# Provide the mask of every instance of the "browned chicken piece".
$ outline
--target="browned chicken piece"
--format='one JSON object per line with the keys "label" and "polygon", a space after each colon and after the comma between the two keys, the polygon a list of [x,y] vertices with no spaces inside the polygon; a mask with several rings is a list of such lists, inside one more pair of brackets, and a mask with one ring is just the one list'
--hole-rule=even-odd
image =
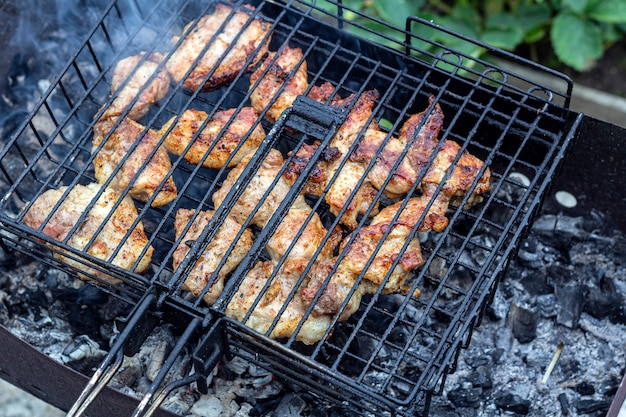
{"label": "browned chicken piece", "polygon": [[[446,180],[441,192],[451,200],[471,193],[467,206],[480,201],[480,195],[486,192],[489,188],[490,170],[486,168],[473,191],[470,187],[485,163],[465,150],[461,155],[455,165],[454,161],[460,151],[460,146],[454,141],[445,140],[438,150],[439,141],[437,137],[443,125],[443,113],[438,103],[433,104],[435,99],[431,96],[429,108],[420,113],[410,116],[404,124],[397,138],[393,137],[382,147],[387,134],[371,126],[359,143],[357,150],[349,157],[353,161],[368,164],[373,158],[376,164],[368,174],[368,178],[374,186],[379,189],[384,185],[384,181],[391,175],[391,179],[384,191],[391,199],[407,193],[418,179],[427,170],[419,186],[426,195],[433,196],[439,184],[443,182],[447,171],[454,163],[454,168]],[[395,172],[391,173],[393,167],[407,146],[409,147],[406,155]],[[433,152],[437,152],[432,162],[428,165]]]}
{"label": "browned chicken piece", "polygon": [[[335,154],[330,158],[322,159],[318,161],[315,171],[316,175],[308,179],[309,184],[306,188],[306,192],[322,192],[329,183],[330,187],[323,199],[330,205],[329,209],[332,214],[337,215],[345,208],[340,222],[350,229],[355,229],[358,224],[358,216],[365,213],[372,206],[371,216],[377,212],[377,208],[374,202],[376,191],[367,179],[357,188],[358,182],[365,176],[365,167],[362,163],[349,161],[350,148],[358,138],[359,134],[364,130],[372,113],[373,106],[380,95],[376,90],[362,92],[360,96],[351,95],[345,99],[334,98],[330,105],[337,110],[350,111],[330,142],[329,148],[333,150],[326,153]],[[295,163],[289,165],[287,178],[291,181],[295,181],[314,152],[314,147],[303,147],[296,154],[294,158]],[[324,86],[314,88],[309,96],[322,101],[330,97],[330,87]],[[345,159],[346,161],[334,181],[333,177]]]}
{"label": "browned chicken piece", "polygon": [[[318,161],[312,168],[302,191],[303,194],[318,196],[322,195],[326,184],[329,179],[327,166],[342,156],[337,148],[325,148],[322,152]],[[291,160],[287,166],[284,174],[285,178],[289,184],[293,184],[304,171],[310,160],[315,158],[314,154],[321,144],[318,141],[311,145],[303,143]]]}
{"label": "browned chicken piece", "polygon": [[[176,120],[177,116],[172,117],[161,129],[163,136],[174,122],[175,125],[165,139],[164,145],[168,151],[178,156],[182,155],[185,160],[192,164],[201,164],[207,168],[219,169],[223,167],[236,149],[235,154],[228,163],[228,167],[233,167],[247,154],[256,149],[265,138],[265,133],[260,123],[257,123],[258,115],[251,107],[243,107],[235,115],[236,109],[232,109],[216,112],[207,123],[208,114],[198,110],[187,110]],[[205,126],[198,135],[198,132],[206,121]],[[189,149],[185,151],[189,145]]]}
{"label": "browned chicken piece", "polygon": [[275,122],[286,108],[291,107],[297,96],[305,93],[308,87],[307,70],[307,65],[300,48],[286,47],[277,53],[273,52],[269,54],[260,67],[250,77],[250,89],[261,78],[260,82],[251,93],[250,98],[253,108],[260,114],[268,108],[265,118],[271,122]]}
{"label": "browned chicken piece", "polygon": [[[240,238],[235,242],[242,226],[230,217],[226,217],[213,238],[198,259],[193,268],[188,274],[182,288],[189,291],[196,297],[200,296],[208,284],[210,287],[202,299],[209,305],[213,304],[223,290],[224,280],[228,274],[233,271],[245,256],[252,246],[252,232],[246,228]],[[188,254],[193,244],[200,236],[214,215],[214,211],[201,211],[194,220],[173,254],[173,269],[176,270]],[[176,239],[178,240],[186,227],[191,222],[195,211],[181,208],[177,212],[174,226]],[[218,270],[219,264],[228,252],[228,257],[223,266]]]}
{"label": "browned chicken piece", "polygon": [[[393,222],[393,218],[401,207],[402,201],[389,206],[380,211],[373,219],[370,225],[364,227],[356,232],[356,236],[350,245],[342,264],[356,275],[362,273],[369,259],[373,257],[373,261],[365,272],[364,278],[376,284],[380,284],[401,252],[402,248],[411,232],[431,202],[431,198],[422,196],[408,199],[405,207],[400,213],[399,217]],[[407,272],[423,264],[423,260],[418,240],[414,237],[409,243],[405,252],[401,255],[397,265],[385,285],[384,292],[396,292],[402,289]],[[421,232],[431,230],[438,232],[443,231],[448,224],[446,213],[447,205],[445,199],[437,198],[432,203],[417,230]],[[389,229],[389,233],[380,249],[375,253],[376,248],[383,236]],[[348,237],[340,249],[346,245]]]}
{"label": "browned chicken piece", "polygon": [[[345,267],[339,267],[333,273],[333,268],[336,262],[336,258],[325,258],[315,263],[307,276],[306,284],[302,289],[301,295],[304,305],[309,306],[315,301],[314,307],[311,312],[312,316],[317,317],[327,315],[333,315],[340,312],[338,320],[343,321],[347,319],[358,310],[363,295],[375,293],[378,286],[364,279],[357,285],[357,276]],[[318,300],[314,300],[327,279],[327,285],[321,293]],[[342,305],[349,296],[349,301],[342,310]]]}
{"label": "browned chicken piece", "polygon": [[[317,213],[313,212],[300,195],[296,199],[267,243],[266,248],[272,260],[277,264],[286,254],[288,259],[302,258],[303,259],[312,259],[328,233],[328,230],[323,225]],[[328,257],[332,255],[334,249],[342,238],[340,229],[335,229],[330,235],[319,255],[321,257]],[[304,226],[304,230],[296,241],[297,235]],[[293,248],[289,251],[289,246],[295,241]]]}
{"label": "browned chicken piece", "polygon": [[[101,184],[93,183],[86,186],[75,185],[55,210],[55,206],[63,196],[68,187],[62,187],[46,191],[37,198],[25,214],[24,223],[36,230],[43,226],[42,233],[60,242],[65,241],[67,245],[121,268],[138,273],[144,272],[148,269],[154,249],[149,245],[141,221],[132,227],[138,216],[137,210],[129,197],[122,198],[119,193],[107,187],[96,200],[97,193],[101,190]],[[118,284],[120,280],[108,274],[86,265],[60,253],[54,252],[53,257],[83,272],[79,277],[89,279],[87,274],[112,284]],[[68,234],[80,219],[80,224],[74,233]],[[45,219],[50,215],[54,208],[53,216],[44,224]],[[85,213],[92,201],[96,203]],[[94,239],[94,235],[101,226],[103,227]]]}
{"label": "browned chicken piece", "polygon": [[125,58],[118,62],[114,70],[111,83],[111,92],[116,96],[101,118],[117,118],[136,100],[126,116],[133,120],[140,120],[149,110],[152,105],[163,98],[169,90],[170,78],[165,68],[158,68],[163,58],[161,54],[153,53],[144,58],[144,53]]}
{"label": "browned chicken piece", "polygon": [[[428,164],[429,158],[437,144],[437,137],[443,125],[443,112],[438,104],[433,105],[431,100],[431,106],[422,112],[409,117],[401,129],[398,137],[392,136],[387,139],[388,134],[375,126],[370,126],[359,142],[356,150],[350,156],[351,161],[363,163],[366,167],[373,159],[376,163],[368,173],[368,178],[374,187],[382,189],[385,181],[391,176],[390,180],[384,189],[386,194],[389,198],[395,198],[408,193]],[[394,166],[406,149],[406,154],[397,168],[393,171]]]}
{"label": "browned chicken piece", "polygon": [[[95,176],[98,182],[103,183],[112,176],[115,175],[109,186],[122,192],[130,185],[129,195],[138,201],[147,202],[156,194],[151,206],[161,206],[169,203],[176,198],[177,190],[172,177],[169,173],[172,165],[166,150],[163,146],[158,146],[161,135],[128,118],[123,118],[120,123],[111,134],[107,137],[114,127],[117,120],[110,118],[99,120],[94,127],[94,135],[92,143],[92,152],[97,152],[94,158]],[[119,170],[113,174],[120,164]],[[102,148],[97,149],[102,143]],[[154,155],[150,156],[154,150]]]}
{"label": "browned chicken piece", "polygon": [[[284,159],[278,150],[272,149],[266,157],[230,211],[230,215],[240,224],[244,224],[248,218],[252,215],[250,224],[263,228],[274,213],[289,191],[290,186],[279,173],[284,163]],[[229,172],[221,188],[214,193],[212,199],[216,209],[221,206],[229,192],[254,155],[250,153],[244,157],[238,165]],[[263,200],[258,211],[253,216],[252,211]],[[263,199],[263,194],[271,188],[268,198]],[[271,186],[276,178],[278,183]]]}
{"label": "browned chicken piece", "polygon": [[[310,279],[302,294],[305,301],[310,304],[320,291],[324,282],[328,282],[313,310],[315,314],[336,314],[351,290],[356,286],[359,275],[363,272],[363,278],[351,299],[350,308],[341,312],[341,317],[352,314],[352,309],[363,294],[375,292],[379,286],[385,284],[381,293],[394,293],[404,291],[409,272],[423,264],[423,259],[418,239],[414,237],[407,243],[409,236],[430,203],[430,205],[416,231],[424,231],[428,230],[441,231],[447,226],[448,220],[445,216],[447,202],[445,198],[435,199],[431,204],[430,198],[422,196],[409,199],[406,205],[394,222],[393,218],[400,210],[402,201],[382,209],[373,219],[371,224],[356,231],[352,243],[349,236],[344,239],[340,252],[348,245],[347,252],[336,267],[335,272],[330,275],[338,261],[338,257],[325,259],[315,264],[308,274]],[[392,271],[391,268],[399,256],[400,258]],[[383,241],[377,253],[376,247]],[[407,244],[405,251],[401,249]],[[366,266],[370,258],[372,262]],[[387,231],[388,235],[382,240]]]}
{"label": "browned chicken piece", "polygon": [[[193,28],[195,21],[188,24],[183,31],[184,38],[179,46],[173,52],[166,64],[167,69],[172,77],[177,83],[183,81],[183,86],[191,91],[202,90],[211,90],[231,81],[243,70],[254,66],[266,53],[270,38],[269,32],[271,28],[271,24],[253,16],[254,8],[248,5],[244,5],[235,10],[231,7],[224,4],[218,3],[213,13],[201,17]],[[180,37],[174,36],[171,41],[173,46],[179,41]]]}
{"label": "browned chicken piece", "polygon": [[[266,157],[243,192],[230,211],[230,215],[242,225],[251,216],[253,211],[260,203],[265,192],[271,188],[270,196],[265,198],[259,209],[252,217],[251,224],[263,228],[274,214],[289,191],[290,186],[280,174],[285,161],[279,151],[272,149]],[[265,246],[275,263],[288,253],[289,247],[303,226],[304,230],[288,254],[288,258],[311,258],[328,232],[315,212],[307,222],[309,215],[312,211],[311,207],[306,203],[303,196],[299,195],[295,198],[281,222]],[[213,196],[213,201],[216,208],[221,205],[241,173],[247,166],[253,155],[249,153],[228,175],[222,186]],[[331,253],[341,237],[338,231],[334,231],[329,238],[322,254]],[[275,178],[278,182],[272,187]]]}
{"label": "browned chicken piece", "polygon": [[[300,289],[297,284],[309,260],[298,258],[287,261],[279,271],[272,277],[275,267],[272,261],[259,262],[246,276],[228,304],[226,310],[226,315],[263,334],[269,333],[270,338],[284,338],[291,337],[296,331],[297,326],[302,322],[302,327],[294,338],[306,344],[312,344],[322,339],[331,324],[332,315],[309,315],[303,323],[303,319],[308,305],[303,302]],[[266,291],[262,289],[269,281],[269,285]],[[276,323],[270,333],[270,329],[276,319]]]}
{"label": "browned chicken piece", "polygon": [[466,209],[482,201],[482,194],[488,191],[490,186],[490,169],[487,167],[479,179],[475,187],[471,187],[484,165],[483,161],[467,152],[463,152],[456,163],[453,163],[460,151],[460,147],[456,142],[445,140],[422,181],[422,193],[427,196],[433,196],[437,191],[438,186],[442,183],[447,172],[454,166],[438,195],[438,199],[445,197],[450,204],[457,206],[466,194],[471,193],[464,207]]}

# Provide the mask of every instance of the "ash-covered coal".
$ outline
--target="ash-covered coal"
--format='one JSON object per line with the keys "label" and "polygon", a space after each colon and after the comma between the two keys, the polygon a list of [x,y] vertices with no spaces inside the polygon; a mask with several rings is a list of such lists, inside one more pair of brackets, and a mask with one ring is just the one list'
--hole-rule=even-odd
{"label": "ash-covered coal", "polygon": [[[606,413],[626,368],[626,323],[624,311],[626,292],[626,240],[622,232],[611,229],[609,221],[596,212],[587,216],[574,218],[563,215],[544,214],[537,219],[528,238],[523,242],[517,257],[512,260],[481,325],[475,331],[468,349],[461,353],[457,372],[449,376],[443,396],[433,398],[431,416],[489,416],[512,415],[544,416],[579,415],[601,416]],[[560,343],[563,348],[552,371],[547,375],[547,369],[557,354]]]}

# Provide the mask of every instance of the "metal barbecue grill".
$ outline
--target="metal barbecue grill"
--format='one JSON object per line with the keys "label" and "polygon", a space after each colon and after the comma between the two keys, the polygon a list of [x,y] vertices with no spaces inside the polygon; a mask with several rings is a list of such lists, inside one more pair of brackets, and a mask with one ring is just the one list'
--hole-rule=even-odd
{"label": "metal barbecue grill", "polygon": [[[226,281],[223,292],[214,305],[205,305],[201,296],[193,297],[182,288],[186,277],[271,149],[281,150],[288,164],[302,144],[320,141],[317,158],[344,120],[345,114],[301,96],[273,125],[258,117],[268,135],[198,240],[185,243],[173,233],[176,209],[213,210],[211,195],[221,187],[229,169],[210,170],[173,156],[171,173],[179,191],[176,200],[162,207],[136,202],[139,217],[155,250],[149,270],[142,274],[132,273],[51,238],[23,224],[24,213],[32,202],[48,189],[94,182],[92,143],[94,123],[116,96],[111,96],[110,73],[122,58],[142,52],[163,52],[167,61],[168,40],[186,25],[213,10],[215,1],[112,1],[83,44],[0,153],[0,168],[8,187],[2,190],[0,224],[4,249],[22,252],[69,273],[87,275],[97,286],[136,307],[128,317],[119,320],[122,332],[71,412],[82,414],[122,363],[123,354],[131,355],[158,321],[168,321],[180,328],[180,339],[135,415],[152,414],[170,390],[195,382],[201,391],[206,391],[206,378],[223,355],[241,356],[326,399],[349,404],[360,413],[410,415],[427,414],[431,396],[440,393],[448,373],[453,372],[461,348],[467,344],[510,258],[539,208],[581,119],[567,110],[573,85],[567,77],[529,62],[524,63],[561,78],[564,87],[559,90],[535,83],[482,60],[460,53],[417,35],[424,28],[447,33],[462,42],[477,43],[423,20],[408,17],[405,30],[394,29],[398,40],[367,29],[379,42],[368,41],[347,32],[354,24],[342,17],[348,9],[334,2],[329,9],[309,0],[244,2],[256,7],[251,16],[265,20],[272,28],[271,52],[287,45],[301,48],[308,67],[309,88],[330,81],[342,97],[374,89],[381,92],[371,119],[395,133],[409,115],[425,110],[430,96],[442,106],[446,121],[439,140],[448,139],[485,161],[492,173],[490,189],[482,202],[464,211],[469,196],[447,212],[450,223],[443,233],[420,235],[425,264],[412,273],[407,294],[385,295],[382,290],[363,298],[359,310],[343,323],[334,318],[323,339],[309,347],[291,338],[274,340],[253,330],[226,315],[226,308],[247,273],[258,262],[269,259],[264,246],[303,187],[315,161],[309,162],[266,227],[255,230],[253,247]],[[219,110],[245,107],[249,101],[250,72],[241,71],[232,82],[210,92],[188,92],[179,83],[141,120],[146,129],[159,130],[168,119],[192,108],[212,114]],[[186,344],[195,346],[193,373],[165,385],[168,368]],[[322,199],[306,198],[329,231],[339,224]],[[190,245],[189,257],[174,271],[171,255],[179,244]],[[120,279],[121,283],[113,286],[102,279],[102,275],[94,271]],[[72,266],[51,256],[52,251],[75,261]],[[482,240],[484,230],[496,231],[497,240]],[[517,60],[515,56],[482,45],[494,54]],[[467,252],[481,253],[481,263],[466,258]],[[529,177],[528,185],[515,181],[515,172]],[[380,191],[376,198],[383,207],[391,203]],[[367,224],[367,218],[360,218],[359,229]]]}

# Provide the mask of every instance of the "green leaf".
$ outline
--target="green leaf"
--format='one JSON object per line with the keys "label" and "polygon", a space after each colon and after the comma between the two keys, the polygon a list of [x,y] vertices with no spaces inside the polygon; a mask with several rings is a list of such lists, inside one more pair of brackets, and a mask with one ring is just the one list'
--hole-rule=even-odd
{"label": "green leaf", "polygon": [[551,17],[551,9],[547,3],[539,3],[541,4],[520,5],[515,14],[517,23],[525,33],[532,31],[542,26],[549,24]]}
{"label": "green leaf", "polygon": [[486,29],[479,38],[484,42],[499,48],[510,50],[514,49],[523,39],[524,34],[516,21],[515,17],[508,13],[501,13],[487,19],[485,23]]}
{"label": "green leaf", "polygon": [[[319,0],[316,4],[320,8],[333,14],[336,14],[338,11],[338,4],[331,3],[325,0]],[[363,8],[363,0],[352,0],[350,1],[344,1],[341,3],[345,6],[358,10]]]}
{"label": "green leaf", "polygon": [[406,0],[375,0],[373,3],[374,8],[376,9],[382,19],[404,29],[406,19],[407,17],[416,15],[423,6],[423,0],[418,1]]}
{"label": "green leaf", "polygon": [[498,14],[502,12],[504,7],[504,2],[501,0],[484,0],[484,3],[483,8],[486,15],[487,16],[492,16]]}
{"label": "green leaf", "polygon": [[[476,40],[479,36],[479,31],[478,33],[479,26],[474,24],[469,23],[464,20],[456,18],[451,15],[450,16],[444,17],[439,18],[436,22],[447,29],[467,36]],[[462,42],[452,35],[448,35],[444,33],[441,33],[440,36],[442,40],[446,43],[455,43]]]}
{"label": "green leaf", "polygon": [[617,25],[613,24],[604,23],[600,23],[600,27],[603,41],[604,44],[611,44],[620,40],[624,35]]}
{"label": "green leaf", "polygon": [[[365,29],[350,25],[347,28],[348,31],[356,35],[390,47],[398,48],[399,44],[381,37],[379,34],[369,31]],[[376,32],[385,34],[402,42],[404,38],[400,39],[400,32],[390,30],[390,28],[375,22],[376,21],[365,21],[367,22],[360,21],[364,26]]]}
{"label": "green leaf", "polygon": [[528,31],[524,36],[524,42],[530,44],[534,43],[539,41],[545,37],[547,32],[545,31],[547,30],[542,27]]}
{"label": "green leaf", "polygon": [[474,32],[478,31],[481,26],[481,17],[476,8],[469,5],[459,3],[454,6],[450,15],[451,19],[463,24],[464,25],[473,28]]}
{"label": "green leaf", "polygon": [[520,44],[523,39],[523,33],[518,29],[513,27],[506,30],[492,30],[488,29],[481,34],[480,40],[495,47],[507,50],[513,50]]}
{"label": "green leaf", "polygon": [[583,19],[572,12],[561,11],[554,20],[551,30],[551,39],[554,50],[558,58],[567,65],[579,71],[583,71],[591,66],[595,59],[599,58],[603,52],[603,48],[601,34],[599,27],[593,22],[587,19]]}
{"label": "green leaf", "polygon": [[563,0],[563,5],[565,8],[569,8],[573,11],[577,13],[581,13],[586,9],[588,0]]}
{"label": "green leaf", "polygon": [[593,3],[587,11],[587,14],[594,19],[602,22],[613,23],[622,23],[626,22],[626,0],[601,0]]}

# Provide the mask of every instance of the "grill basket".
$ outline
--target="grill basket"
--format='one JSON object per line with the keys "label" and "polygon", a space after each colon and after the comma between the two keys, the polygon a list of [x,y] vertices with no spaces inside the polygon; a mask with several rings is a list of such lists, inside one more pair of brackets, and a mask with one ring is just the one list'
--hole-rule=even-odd
{"label": "grill basket", "polygon": [[[374,89],[380,92],[371,120],[396,133],[407,116],[425,110],[430,96],[441,106],[446,119],[439,140],[452,140],[484,161],[491,171],[491,185],[482,202],[468,209],[449,207],[449,225],[442,233],[419,234],[425,263],[411,274],[408,294],[383,294],[380,290],[363,298],[359,310],[344,322],[335,318],[324,339],[308,347],[292,338],[275,340],[254,331],[224,314],[244,275],[258,262],[268,259],[263,248],[304,185],[304,176],[293,185],[276,214],[262,230],[256,230],[252,249],[227,280],[222,294],[211,307],[182,289],[185,278],[232,207],[226,203],[216,210],[213,220],[191,247],[188,256],[175,271],[172,266],[173,251],[183,240],[174,236],[174,220],[177,209],[213,210],[211,197],[224,181],[229,169],[207,170],[172,155],[171,174],[178,189],[177,199],[161,208],[134,202],[154,253],[147,273],[132,273],[24,225],[24,208],[50,188],[96,182],[93,167],[92,141],[95,117],[103,106],[111,104],[111,73],[119,60],[144,51],[167,53],[171,36],[215,7],[215,1],[112,1],[80,47],[0,153],[1,191],[0,229],[4,249],[20,251],[47,264],[90,279],[102,289],[141,307],[101,368],[110,367],[119,353],[148,308],[168,312],[164,315],[186,330],[182,342],[196,344],[195,374],[178,382],[200,381],[223,354],[241,356],[326,399],[346,403],[363,414],[427,415],[430,396],[440,394],[447,374],[454,371],[460,348],[467,345],[507,264],[545,196],[581,119],[568,110],[572,84],[566,77],[411,16],[404,30],[390,27],[382,34],[344,19],[348,7],[330,2],[269,0],[245,2],[255,6],[254,14],[272,25],[271,52],[287,45],[303,49],[310,86],[331,82],[342,97]],[[327,144],[346,116],[302,97],[274,125],[257,118],[268,134],[241,177],[243,187],[231,190],[225,201],[234,202],[272,147],[285,155],[314,140]],[[245,107],[249,102],[250,72],[240,72],[231,83],[209,92],[188,92],[178,83],[141,121],[147,128],[160,129],[166,121],[190,108],[213,114],[219,110]],[[557,89],[528,80],[489,62],[447,48],[429,39],[433,33],[442,34],[490,51],[490,55],[517,61],[556,77],[563,86]],[[321,200],[307,199],[328,228],[337,224]],[[102,278],[103,274],[122,282],[113,286]],[[52,252],[73,260],[73,265],[52,256]],[[379,26],[387,24],[366,16],[360,17]],[[391,202],[377,195],[383,207]],[[529,181],[520,183],[518,174],[523,174]],[[305,175],[315,167],[309,162]],[[367,34],[368,40],[353,33]]]}

